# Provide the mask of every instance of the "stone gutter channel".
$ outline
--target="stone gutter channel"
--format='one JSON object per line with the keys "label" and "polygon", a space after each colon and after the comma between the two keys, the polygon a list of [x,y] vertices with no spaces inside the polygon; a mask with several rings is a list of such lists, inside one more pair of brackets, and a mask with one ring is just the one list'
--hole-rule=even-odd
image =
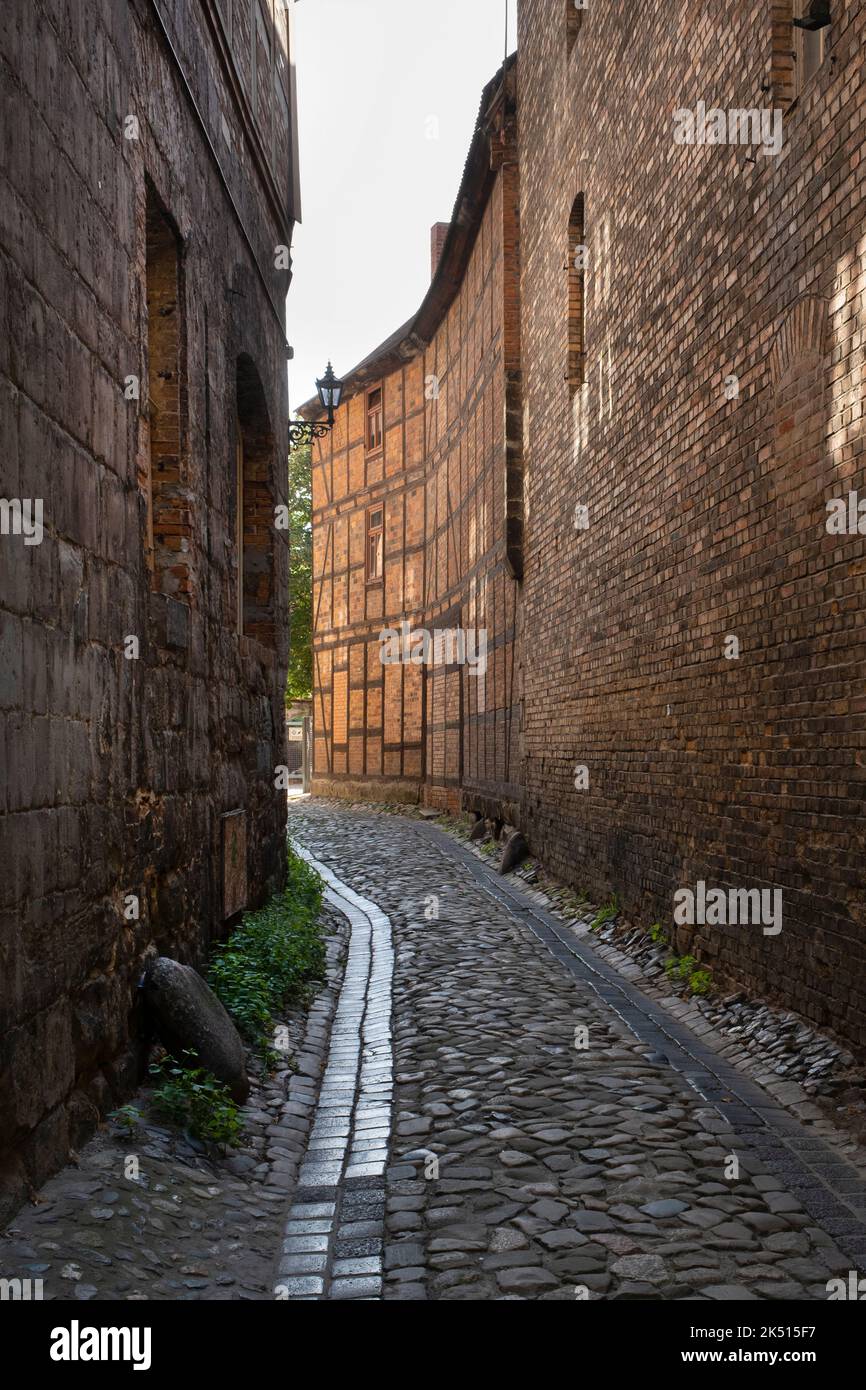
{"label": "stone gutter channel", "polygon": [[671,1064],[723,1119],[718,1127],[735,1131],[743,1146],[751,1149],[770,1172],[781,1178],[803,1206],[862,1270],[866,1270],[866,1182],[862,1173],[826,1142],[812,1133],[763,1088],[705,1044],[695,1033],[607,964],[588,942],[579,941],[564,923],[531,900],[512,880],[504,879],[438,827],[404,818],[403,823],[449,858],[460,863],[493,902],[524,924],[574,978],[590,986],[640,1041],[646,1043],[655,1058]]}
{"label": "stone gutter channel", "polygon": [[282,1300],[377,1299],[381,1297],[385,1202],[385,1176],[391,1136],[393,1079],[391,1020],[394,953],[390,920],[377,905],[356,893],[296,841],[291,847],[323,877],[326,901],[349,919],[350,937],[344,976],[332,1027],[328,1055],[307,1148],[288,1213],[274,1295]]}

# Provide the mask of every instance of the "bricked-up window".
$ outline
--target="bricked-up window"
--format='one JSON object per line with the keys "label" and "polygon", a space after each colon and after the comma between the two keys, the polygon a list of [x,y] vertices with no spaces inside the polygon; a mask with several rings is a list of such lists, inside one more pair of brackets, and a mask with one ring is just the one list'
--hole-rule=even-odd
{"label": "bricked-up window", "polygon": [[585,6],[583,0],[565,0],[566,10],[566,30],[567,56],[570,56],[575,44],[581,25],[582,11]]}
{"label": "bricked-up window", "polygon": [[368,510],[367,515],[366,570],[367,583],[372,583],[382,580],[384,571],[383,567],[384,551],[384,513],[382,505]]}
{"label": "bricked-up window", "polygon": [[569,222],[568,251],[568,380],[572,394],[583,384],[585,373],[585,280],[586,256],[584,214],[584,199],[581,193],[574,201]]}
{"label": "bricked-up window", "polygon": [[366,447],[368,452],[373,452],[382,448],[383,440],[383,410],[382,387],[378,386],[367,391],[366,400]]}
{"label": "bricked-up window", "polygon": [[184,329],[182,306],[181,242],[177,232],[149,183],[146,194],[146,230],[147,470],[147,524],[146,555],[154,590],[189,600],[192,590],[191,569],[192,541],[190,499],[184,475],[184,417],[186,391],[184,376]]}
{"label": "bricked-up window", "polygon": [[264,392],[258,372],[251,358],[243,354],[237,361],[237,438],[236,443],[238,619],[239,631],[271,647],[276,644],[274,551],[275,485],[276,450]]}

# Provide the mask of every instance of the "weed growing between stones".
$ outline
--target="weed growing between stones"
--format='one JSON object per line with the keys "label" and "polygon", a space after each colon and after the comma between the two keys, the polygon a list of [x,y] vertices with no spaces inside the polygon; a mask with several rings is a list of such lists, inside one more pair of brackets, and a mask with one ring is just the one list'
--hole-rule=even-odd
{"label": "weed growing between stones", "polygon": [[247,913],[228,941],[218,946],[208,973],[209,984],[234,1020],[244,1039],[257,1050],[264,1067],[271,1068],[278,1058],[272,1047],[274,1015],[290,1004],[303,1004],[308,1000],[313,982],[324,978],[325,949],[319,917],[323,886],[319,875],[289,849],[286,887],[258,911]]}
{"label": "weed growing between stones", "polygon": [[688,954],[680,957],[672,956],[665,962],[665,971],[667,978],[673,982],[687,985],[691,994],[703,996],[709,995],[713,990],[713,982],[711,972],[706,969],[696,968],[699,964],[697,958]]}
{"label": "weed growing between stones", "polygon": [[595,932],[616,918],[619,911],[619,906],[617,896],[615,893],[608,903],[601,907],[590,926],[589,930]]}
{"label": "weed growing between stones", "polygon": [[156,1084],[152,1099],[154,1108],[173,1123],[187,1130],[196,1139],[229,1146],[238,1144],[242,1130],[239,1107],[230,1097],[227,1086],[202,1067],[194,1065],[199,1060],[194,1052],[185,1049],[183,1063],[168,1055],[148,1068]]}
{"label": "weed growing between stones", "polygon": [[692,994],[704,996],[712,993],[714,988],[711,972],[705,969],[700,969],[692,972],[689,978],[689,987]]}
{"label": "weed growing between stones", "polygon": [[684,983],[688,980],[697,963],[696,957],[689,955],[684,955],[680,957],[672,956],[665,962],[665,972],[668,978]]}
{"label": "weed growing between stones", "polygon": [[136,1133],[142,1118],[141,1112],[134,1104],[128,1103],[109,1113],[108,1118],[113,1121],[130,1137]]}

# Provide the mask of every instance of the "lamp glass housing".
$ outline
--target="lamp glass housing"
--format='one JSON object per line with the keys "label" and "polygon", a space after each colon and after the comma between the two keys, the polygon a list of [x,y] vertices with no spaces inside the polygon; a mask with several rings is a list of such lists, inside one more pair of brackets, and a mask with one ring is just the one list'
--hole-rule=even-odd
{"label": "lamp glass housing", "polygon": [[317,389],[322,408],[328,412],[329,416],[339,407],[342,393],[343,384],[335,375],[330,361],[324,376],[316,382]]}

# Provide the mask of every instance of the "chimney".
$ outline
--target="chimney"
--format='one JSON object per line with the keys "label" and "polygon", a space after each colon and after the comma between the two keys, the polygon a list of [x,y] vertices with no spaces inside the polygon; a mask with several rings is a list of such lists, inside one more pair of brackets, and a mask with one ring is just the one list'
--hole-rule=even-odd
{"label": "chimney", "polygon": [[435,276],[450,226],[450,223],[437,222],[431,229],[431,281]]}

